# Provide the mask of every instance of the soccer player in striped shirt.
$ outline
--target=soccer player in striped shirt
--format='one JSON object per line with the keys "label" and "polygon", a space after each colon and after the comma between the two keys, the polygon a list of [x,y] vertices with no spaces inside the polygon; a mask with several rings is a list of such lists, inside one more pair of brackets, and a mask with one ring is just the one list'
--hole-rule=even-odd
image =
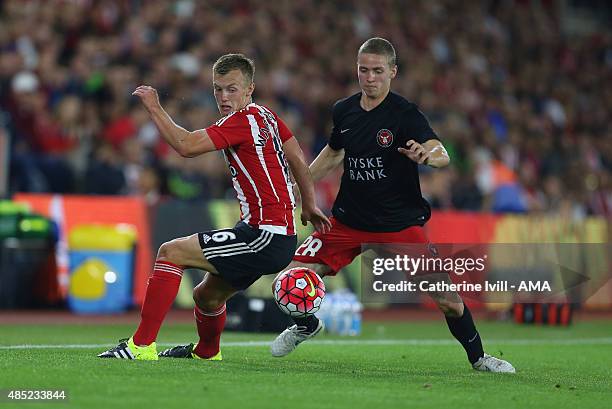
{"label": "soccer player in striped shirt", "polygon": [[206,128],[190,132],[176,124],[161,106],[156,90],[149,86],[140,86],[132,93],[140,99],[165,140],[182,156],[191,158],[216,150],[222,151],[230,172],[241,210],[241,220],[232,228],[201,232],[164,243],[159,249],[153,272],[149,279],[141,314],[141,322],[132,337],[121,341],[117,346],[97,356],[106,358],[153,360],[158,359],[155,341],[161,325],[176,296],[184,268],[198,268],[207,272],[203,280],[194,290],[195,307],[194,311],[199,339],[196,345],[181,345],[161,352],[158,356],[215,360],[222,360],[219,342],[226,318],[225,302],[238,291],[244,290],[264,274],[274,274],[286,267],[292,259],[297,244],[294,214],[295,203],[290,175],[290,170],[302,194],[302,223],[311,222],[317,231],[326,232],[332,224],[315,204],[313,182],[298,142],[281,119],[268,108],[252,102],[254,63],[242,54],[227,54],[218,59],[213,68],[214,95],[220,112],[223,116],[218,122]]}

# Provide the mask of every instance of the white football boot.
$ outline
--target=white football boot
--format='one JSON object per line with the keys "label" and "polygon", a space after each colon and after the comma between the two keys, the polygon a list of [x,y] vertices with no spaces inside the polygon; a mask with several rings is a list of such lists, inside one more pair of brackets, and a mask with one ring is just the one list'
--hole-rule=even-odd
{"label": "white football boot", "polygon": [[485,355],[479,359],[476,363],[473,364],[473,368],[479,371],[501,373],[515,373],[516,371],[514,367],[508,362],[504,360],[497,358],[485,353]]}
{"label": "white football boot", "polygon": [[271,345],[271,354],[275,357],[284,357],[290,353],[301,343],[315,336],[325,328],[322,320],[319,320],[317,327],[313,332],[307,332],[306,327],[302,326],[298,327],[296,324],[286,329],[279,335],[276,338]]}

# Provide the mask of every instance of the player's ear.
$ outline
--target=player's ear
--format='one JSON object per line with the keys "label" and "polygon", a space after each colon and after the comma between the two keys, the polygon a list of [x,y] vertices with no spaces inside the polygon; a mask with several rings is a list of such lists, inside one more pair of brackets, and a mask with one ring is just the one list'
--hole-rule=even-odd
{"label": "player's ear", "polygon": [[255,86],[254,82],[251,82],[248,87],[247,90],[247,96],[250,97],[251,97],[254,91],[255,87]]}
{"label": "player's ear", "polygon": [[393,65],[393,67],[391,69],[391,79],[395,78],[397,74],[398,69],[397,65]]}

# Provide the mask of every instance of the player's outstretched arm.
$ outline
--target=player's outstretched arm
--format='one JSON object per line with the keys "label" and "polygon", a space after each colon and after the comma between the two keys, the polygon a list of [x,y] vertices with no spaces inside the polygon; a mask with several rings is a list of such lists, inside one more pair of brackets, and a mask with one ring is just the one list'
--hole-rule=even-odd
{"label": "player's outstretched arm", "polygon": [[431,139],[422,144],[410,139],[406,144],[406,148],[401,147],[397,150],[410,159],[419,164],[424,164],[432,167],[439,168],[447,166],[450,162],[450,159],[446,150],[440,141],[436,139]]}
{"label": "player's outstretched arm", "polygon": [[315,229],[320,232],[325,233],[331,229],[331,222],[316,205],[315,200],[314,184],[308,167],[306,164],[303,153],[295,137],[292,137],[283,143],[283,150],[294,177],[299,188],[302,200],[302,222],[305,226],[309,220],[312,223]]}
{"label": "player's outstretched arm", "polygon": [[170,145],[183,157],[193,157],[198,156],[204,153],[216,150],[216,148],[204,129],[198,130],[192,132],[188,131],[176,124],[163,108],[160,103],[156,89],[149,86],[140,86],[131,94],[138,97],[149,113],[153,121],[156,125],[165,141]]}
{"label": "player's outstretched arm", "polygon": [[323,178],[342,163],[345,155],[344,149],[336,150],[332,149],[328,144],[323,149],[311,164],[309,168],[314,182],[317,182]]}

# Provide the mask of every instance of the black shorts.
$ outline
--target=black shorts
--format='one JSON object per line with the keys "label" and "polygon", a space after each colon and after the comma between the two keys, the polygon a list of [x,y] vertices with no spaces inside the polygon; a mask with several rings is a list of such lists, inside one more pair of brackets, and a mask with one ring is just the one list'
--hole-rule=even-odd
{"label": "black shorts", "polygon": [[297,235],[290,236],[271,233],[267,231],[254,228],[241,221],[233,228],[221,229],[198,233],[199,242],[205,257],[216,269],[221,277],[237,290],[243,290],[247,288],[263,275],[278,273],[286,267],[290,262],[296,249],[297,241]]}

